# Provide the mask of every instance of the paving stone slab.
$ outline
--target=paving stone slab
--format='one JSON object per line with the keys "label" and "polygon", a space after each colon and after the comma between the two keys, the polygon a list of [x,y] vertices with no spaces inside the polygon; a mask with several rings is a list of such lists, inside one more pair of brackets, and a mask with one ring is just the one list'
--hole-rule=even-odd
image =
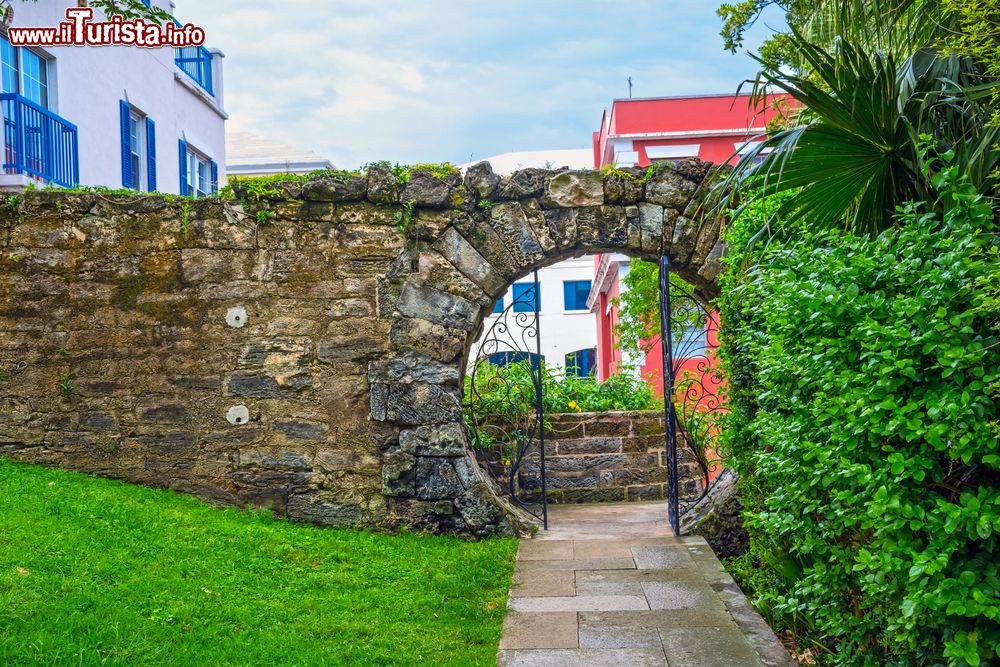
{"label": "paving stone slab", "polygon": [[578,644],[577,614],[573,612],[543,612],[523,613],[514,611],[507,614],[504,620],[503,632],[499,647],[501,649],[513,649],[576,648]]}
{"label": "paving stone slab", "polygon": [[631,558],[632,554],[628,545],[623,543],[619,540],[614,541],[596,540],[591,541],[587,540],[573,540],[573,558],[579,560],[601,558]]}
{"label": "paving stone slab", "polygon": [[576,570],[576,583],[606,583],[617,582],[640,583],[646,581],[704,581],[700,572],[693,568],[679,568],[681,569],[665,570],[629,569],[621,570]]}
{"label": "paving stone slab", "polygon": [[520,544],[517,557],[518,561],[533,560],[570,560],[574,558],[574,543],[570,540],[550,540],[546,541],[522,540]]}
{"label": "paving stone slab", "polygon": [[583,611],[611,611],[648,610],[649,606],[645,597],[640,595],[612,595],[598,596],[576,595],[577,596],[554,597],[511,598],[508,604],[509,608],[516,611],[528,612]]}
{"label": "paving stone slab", "polygon": [[632,558],[621,558],[617,559],[592,559],[570,560],[531,560],[519,561],[517,565],[522,571],[533,570],[604,570],[635,569],[635,564]]}
{"label": "paving stone slab", "polygon": [[671,667],[761,667],[761,663],[751,645],[736,627],[723,626],[715,627],[662,628],[659,632],[664,652]]}
{"label": "paving stone slab", "polygon": [[586,613],[588,621],[583,621],[584,614],[580,614],[579,627],[579,644],[581,648],[658,648],[662,646],[657,627],[633,624],[629,616],[630,612],[612,612],[613,617],[601,616],[602,612]]}
{"label": "paving stone slab", "polygon": [[631,648],[625,649],[526,650],[501,651],[497,658],[499,667],[669,667],[662,650],[658,648]]}
{"label": "paving stone slab", "polygon": [[684,627],[738,627],[728,612],[719,609],[705,610],[682,609],[680,610],[620,611],[600,612],[579,612],[578,619],[581,630],[585,627],[589,629],[599,626],[618,626],[625,625],[635,628],[646,628],[650,629]]}
{"label": "paving stone slab", "polygon": [[655,546],[653,547],[635,547],[631,550],[637,569],[658,569],[689,568],[693,566],[691,558],[687,550],[680,547],[667,547]]}
{"label": "paving stone slab", "polygon": [[643,596],[645,595],[640,582],[611,581],[613,582],[585,582],[576,584],[575,595],[596,596],[620,595],[633,596]]}
{"label": "paving stone slab", "polygon": [[524,571],[516,570],[514,576],[510,593],[510,597],[537,597],[560,596],[571,596],[576,594],[575,573],[570,570],[557,571],[535,570]]}
{"label": "paving stone slab", "polygon": [[712,589],[703,581],[669,581],[665,582],[645,582],[641,584],[651,610],[675,609],[714,610],[724,611],[726,607]]}

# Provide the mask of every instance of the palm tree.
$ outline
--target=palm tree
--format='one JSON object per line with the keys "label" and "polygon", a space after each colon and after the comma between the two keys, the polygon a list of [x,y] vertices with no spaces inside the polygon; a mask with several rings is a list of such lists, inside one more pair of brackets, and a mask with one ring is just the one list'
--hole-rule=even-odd
{"label": "palm tree", "polygon": [[[896,207],[908,200],[936,201],[933,185],[922,164],[921,135],[933,136],[933,153],[954,152],[954,161],[980,191],[994,191],[1000,159],[1000,128],[994,123],[993,94],[999,84],[984,79],[973,61],[941,53],[931,44],[906,54],[907,38],[895,36],[894,26],[912,26],[926,8],[916,0],[901,0],[909,7],[904,20],[884,19],[889,28],[877,23],[872,7],[880,1],[840,0],[832,4],[852,7],[856,21],[841,16],[824,28],[812,27],[830,39],[825,47],[793,26],[789,37],[804,65],[790,74],[765,64],[754,85],[754,92],[762,101],[764,93],[779,88],[803,106],[791,118],[790,126],[760,140],[715,187],[717,211],[733,208],[740,212],[739,198],[750,191],[764,195],[780,192],[794,192],[775,215],[789,223],[806,217],[810,226],[842,226],[857,233],[874,233],[892,225]],[[935,23],[919,37],[933,38]],[[832,29],[847,34],[830,37]]]}

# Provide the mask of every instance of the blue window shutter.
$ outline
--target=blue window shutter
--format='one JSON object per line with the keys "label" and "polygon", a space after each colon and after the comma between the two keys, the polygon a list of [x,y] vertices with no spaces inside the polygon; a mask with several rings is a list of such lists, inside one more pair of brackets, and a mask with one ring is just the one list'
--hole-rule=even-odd
{"label": "blue window shutter", "polygon": [[179,142],[179,167],[180,187],[179,194],[183,195],[187,195],[187,175],[186,171],[187,167],[187,144],[182,138]]}
{"label": "blue window shutter", "polygon": [[148,188],[150,192],[155,192],[157,187],[156,180],[156,153],[155,130],[155,123],[152,118],[147,117],[145,120],[146,126],[147,160]]}
{"label": "blue window shutter", "polygon": [[128,102],[121,100],[120,105],[121,139],[122,181],[123,188],[134,188],[133,176],[131,168],[131,143],[130,122],[131,108]]}
{"label": "blue window shutter", "polygon": [[531,283],[516,283],[512,286],[514,302],[512,311],[516,313],[527,312],[534,312],[536,308],[540,310],[540,284],[533,282]]}
{"label": "blue window shutter", "polygon": [[218,190],[218,166],[215,161],[211,161],[210,166],[211,188],[211,192],[216,193]]}

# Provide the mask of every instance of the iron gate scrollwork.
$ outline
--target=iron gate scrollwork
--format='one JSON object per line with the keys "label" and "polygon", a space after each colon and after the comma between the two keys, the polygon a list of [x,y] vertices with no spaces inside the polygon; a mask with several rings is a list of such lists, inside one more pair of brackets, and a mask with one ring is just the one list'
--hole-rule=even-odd
{"label": "iron gate scrollwork", "polygon": [[670,260],[664,255],[659,268],[661,342],[663,353],[664,404],[666,439],[668,511],[671,527],[676,535],[681,535],[680,518],[709,493],[722,462],[715,441],[719,426],[718,419],[724,412],[724,380],[716,360],[712,338],[718,329],[717,317],[713,310],[691,290],[682,287],[670,280]]}
{"label": "iron gate scrollwork", "polygon": [[476,357],[471,363],[465,412],[474,451],[480,464],[496,482],[500,484],[514,503],[540,520],[547,530],[548,513],[545,472],[545,440],[543,394],[543,360],[541,352],[539,307],[540,299],[538,275],[536,270],[533,284],[516,296],[498,315],[480,339]]}

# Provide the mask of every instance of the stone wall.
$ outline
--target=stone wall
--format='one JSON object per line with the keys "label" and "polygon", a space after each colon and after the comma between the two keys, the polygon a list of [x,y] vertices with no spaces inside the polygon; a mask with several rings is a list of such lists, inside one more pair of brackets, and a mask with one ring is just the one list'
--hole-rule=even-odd
{"label": "stone wall", "polygon": [[556,504],[613,501],[644,501],[665,499],[667,471],[662,457],[665,450],[664,419],[661,412],[611,412],[550,415],[546,438],[546,477],[549,502]]}
{"label": "stone wall", "polygon": [[[652,411],[552,414],[546,416],[547,425],[545,438],[547,499],[552,504],[662,500],[667,498],[667,477],[664,418],[662,412]],[[702,479],[691,451],[685,447],[678,449],[678,477],[681,493],[686,496],[697,495]],[[522,467],[523,481],[534,490],[540,486],[540,468],[537,454],[532,454]]]}
{"label": "stone wall", "polygon": [[524,517],[498,496],[470,456],[461,414],[461,378],[470,346],[499,293],[538,266],[596,251],[615,251],[652,260],[665,254],[704,295],[713,296],[722,250],[718,226],[693,223],[696,193],[710,165],[690,161],[660,166],[648,183],[636,175],[526,169],[502,180],[485,165],[476,165],[462,178],[415,171],[405,180],[378,168],[363,176],[333,174],[282,186],[282,193],[236,192],[243,199],[187,201],[158,197],[32,191],[0,205],[0,454],[180,490],[223,504],[268,506],[281,516],[331,525],[399,526],[482,535],[524,531]]}

